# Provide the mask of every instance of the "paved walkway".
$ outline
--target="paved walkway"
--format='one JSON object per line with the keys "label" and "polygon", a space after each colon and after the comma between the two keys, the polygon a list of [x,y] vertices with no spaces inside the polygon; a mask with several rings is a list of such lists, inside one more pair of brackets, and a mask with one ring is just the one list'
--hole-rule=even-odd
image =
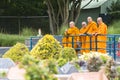
{"label": "paved walkway", "polygon": [[8,50],[12,47],[0,47],[0,57]]}

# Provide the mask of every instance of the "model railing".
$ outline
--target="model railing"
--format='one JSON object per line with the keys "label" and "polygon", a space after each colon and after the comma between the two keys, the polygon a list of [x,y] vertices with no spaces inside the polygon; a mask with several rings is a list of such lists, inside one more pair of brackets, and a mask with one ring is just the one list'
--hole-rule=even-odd
{"label": "model railing", "polygon": [[[106,35],[100,34],[96,36],[94,36],[94,40],[92,39],[93,37],[93,35],[89,34],[81,34],[83,35],[73,36],[68,36],[66,37],[71,37],[72,38],[71,41],[62,43],[63,36],[59,35],[55,35],[54,37],[59,41],[61,45],[66,44],[72,44],[72,47],[75,48],[75,50],[79,51],[84,50],[88,50],[93,51],[91,50],[97,51],[101,49],[102,50],[106,50],[109,55],[113,56],[114,59],[116,59],[116,54],[120,54],[120,44],[119,40],[120,34],[111,34],[113,35],[110,34]],[[37,42],[40,38],[42,38],[42,36],[40,37],[39,37],[34,36],[30,37],[30,51]],[[75,37],[81,37],[82,39],[82,36],[88,37],[90,39],[86,41],[86,39],[83,43],[82,41],[78,41],[80,42],[74,40]],[[98,43],[100,43],[101,42],[107,45],[106,48],[98,48]],[[99,41],[98,38],[98,37],[102,36],[103,36],[107,38],[108,39],[104,41],[104,40]],[[90,46],[86,48],[82,48],[81,45],[84,43],[90,44],[88,45]],[[74,47],[74,44],[78,44],[79,46],[77,46],[77,48]],[[95,47],[92,47],[92,46],[93,42]]]}

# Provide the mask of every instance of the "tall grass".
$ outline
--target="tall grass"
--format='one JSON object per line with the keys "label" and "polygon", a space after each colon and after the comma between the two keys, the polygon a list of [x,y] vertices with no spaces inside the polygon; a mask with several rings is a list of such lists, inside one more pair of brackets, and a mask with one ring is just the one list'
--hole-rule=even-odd
{"label": "tall grass", "polygon": [[12,46],[18,42],[24,43],[25,39],[29,37],[27,36],[22,36],[16,35],[12,35],[0,33],[0,46]]}
{"label": "tall grass", "polygon": [[25,27],[27,28],[23,28],[21,34],[22,35],[14,35],[8,34],[4,34],[3,30],[1,30],[0,35],[0,46],[12,46],[18,42],[24,43],[26,38],[29,38],[31,36],[36,36],[37,34],[37,30],[31,29],[33,28],[29,28]]}
{"label": "tall grass", "polygon": [[26,36],[33,36],[37,35],[38,31],[37,30],[30,28],[26,27],[22,29],[21,35]]}
{"label": "tall grass", "polygon": [[120,20],[118,21],[114,21],[108,28],[108,34],[120,34]]}

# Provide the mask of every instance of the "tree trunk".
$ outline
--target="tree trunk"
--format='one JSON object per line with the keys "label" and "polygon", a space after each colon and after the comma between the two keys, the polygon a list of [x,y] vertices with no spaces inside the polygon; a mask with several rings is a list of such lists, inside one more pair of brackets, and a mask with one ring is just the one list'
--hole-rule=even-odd
{"label": "tree trunk", "polygon": [[46,1],[46,4],[48,8],[48,10],[49,22],[50,30],[51,34],[54,34],[55,33],[54,30],[52,17],[51,11],[48,1]]}
{"label": "tree trunk", "polygon": [[65,1],[67,2],[63,2],[65,3],[64,6],[64,18],[63,25],[68,25],[69,13],[69,0]]}
{"label": "tree trunk", "polygon": [[[59,32],[59,28],[62,26],[64,26],[68,25],[69,21],[70,20],[75,21],[76,24],[77,22],[80,14],[81,6],[81,4],[82,0],[45,0],[47,4],[46,4],[48,8],[48,12],[50,25],[50,29],[53,35],[54,34],[57,32]],[[92,1],[93,0],[90,0],[86,5],[82,7],[83,8],[90,4]],[[71,9],[69,9],[69,6],[71,6]]]}
{"label": "tree trunk", "polygon": [[53,24],[52,20],[53,22],[52,18],[51,13],[52,12],[48,11],[49,19],[50,30],[51,34],[52,34],[56,33],[54,31]]}

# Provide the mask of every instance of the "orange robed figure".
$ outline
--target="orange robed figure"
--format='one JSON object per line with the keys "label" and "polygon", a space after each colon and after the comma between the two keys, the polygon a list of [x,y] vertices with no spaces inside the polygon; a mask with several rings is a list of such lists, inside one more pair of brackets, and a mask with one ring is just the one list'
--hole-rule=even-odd
{"label": "orange robed figure", "polygon": [[[70,28],[69,29],[65,31],[65,37],[62,39],[63,47],[72,47],[77,48],[77,41],[79,41],[79,35],[78,37],[79,33],[79,29],[76,27],[75,28],[75,24],[72,20],[69,24]],[[74,39],[73,38],[74,42],[74,45],[72,45],[72,40],[72,36],[76,36],[77,37],[73,37]]]}
{"label": "orange robed figure", "polygon": [[[106,36],[102,36],[98,35],[97,38],[97,42],[98,40],[97,44],[98,52],[105,53],[106,53],[106,45],[107,37]],[[107,25],[104,23],[103,22],[101,17],[98,17],[97,21],[98,23],[98,27],[99,25],[98,30],[95,35],[99,34],[103,34],[106,35],[107,33]],[[100,41],[100,42],[99,43],[99,41]]]}
{"label": "orange robed figure", "polygon": [[[96,22],[93,21],[91,17],[88,17],[87,19],[88,23],[87,27],[88,29],[87,30],[87,34],[89,34],[93,35],[97,30],[97,26]],[[90,50],[90,36],[86,36],[86,47],[85,45],[86,51],[84,52],[88,53]],[[92,43],[91,44],[92,51],[95,51],[95,36],[92,36],[91,39]]]}
{"label": "orange robed figure", "polygon": [[81,53],[85,52],[86,40],[86,36],[82,36],[82,34],[85,34],[87,30],[87,23],[86,22],[82,22],[82,28],[81,28],[79,33],[81,36],[80,35],[81,48],[81,52],[80,50]]}

